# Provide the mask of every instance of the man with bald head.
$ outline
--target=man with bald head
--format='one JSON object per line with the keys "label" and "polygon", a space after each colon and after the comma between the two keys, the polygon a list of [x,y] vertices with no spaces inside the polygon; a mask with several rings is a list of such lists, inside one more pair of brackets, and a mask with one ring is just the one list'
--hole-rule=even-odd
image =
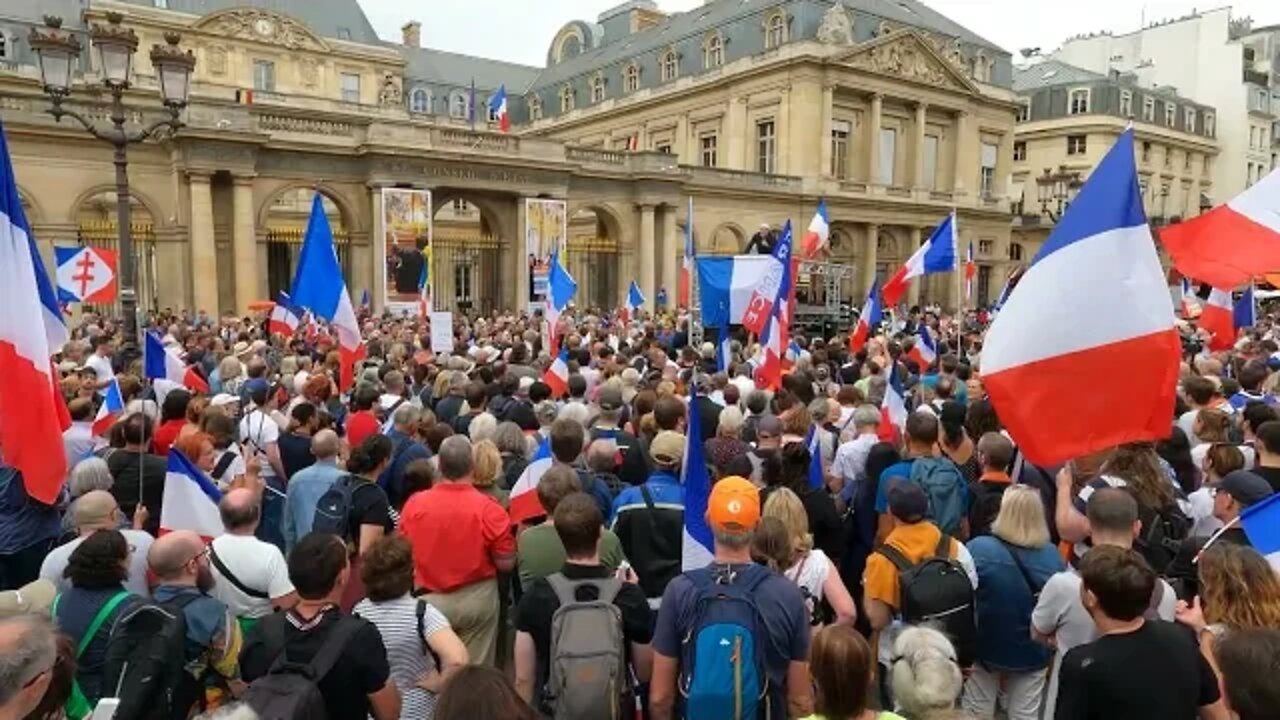
{"label": "man with bald head", "polygon": [[314,464],[299,471],[292,476],[287,486],[283,526],[287,552],[291,552],[300,538],[310,533],[318,501],[346,472],[339,465],[340,440],[334,431],[326,429],[315,433],[311,440],[311,451],[316,460]]}
{"label": "man with bald head", "polygon": [[259,494],[249,489],[241,488],[226,492],[219,504],[219,511],[225,532],[210,544],[209,558],[215,583],[211,595],[226,605],[246,633],[258,620],[277,608],[286,609],[296,604],[296,594],[290,581],[284,557],[278,547],[255,538],[255,532],[261,519],[261,499]]}
{"label": "man with bald head", "polygon": [[60,592],[69,589],[71,585],[64,575],[70,556],[84,539],[98,530],[120,530],[133,551],[129,559],[129,573],[123,587],[133,593],[144,598],[150,594],[147,579],[147,554],[153,542],[152,536],[143,530],[122,527],[125,517],[113,495],[109,491],[95,490],[82,495],[73,506],[73,521],[78,534],[77,538],[50,551],[42,563],[39,576],[54,583]]}
{"label": "man with bald head", "polygon": [[190,531],[175,531],[159,537],[152,545],[147,555],[148,564],[158,583],[153,594],[155,601],[184,616],[187,643],[185,671],[189,677],[180,683],[174,709],[191,708],[199,697],[198,689],[210,684],[219,685],[215,675],[225,681],[236,680],[239,674],[238,657],[242,643],[242,635],[237,623],[225,604],[209,595],[215,583],[209,559],[209,549],[199,535]]}

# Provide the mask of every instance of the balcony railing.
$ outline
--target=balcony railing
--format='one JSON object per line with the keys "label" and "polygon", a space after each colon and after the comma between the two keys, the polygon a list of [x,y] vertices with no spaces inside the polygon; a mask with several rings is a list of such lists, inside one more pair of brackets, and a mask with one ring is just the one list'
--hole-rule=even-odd
{"label": "balcony railing", "polygon": [[589,148],[573,146],[565,146],[566,159],[571,162],[581,162],[614,165],[625,165],[627,161],[627,153],[623,151],[616,151],[597,148]]}

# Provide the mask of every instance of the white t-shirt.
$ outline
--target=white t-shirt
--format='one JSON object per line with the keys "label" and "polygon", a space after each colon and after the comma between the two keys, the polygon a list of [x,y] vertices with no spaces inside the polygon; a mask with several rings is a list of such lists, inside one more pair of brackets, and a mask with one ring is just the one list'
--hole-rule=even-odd
{"label": "white t-shirt", "polygon": [[[1055,636],[1057,647],[1049,680],[1048,694],[1043,706],[1045,710],[1044,720],[1053,720],[1058,687],[1061,660],[1070,649],[1093,642],[1098,636],[1096,625],[1083,606],[1080,599],[1081,580],[1074,570],[1069,569],[1052,576],[1043,588],[1031,617],[1032,627],[1041,634]],[[1177,598],[1172,588],[1162,579],[1162,595],[1156,610],[1162,620],[1172,621]]]}
{"label": "white t-shirt", "polygon": [[806,553],[794,566],[786,571],[785,576],[799,587],[807,592],[807,598],[813,598],[813,602],[821,601],[824,597],[823,586],[831,570],[831,561],[822,550],[815,548]]}
{"label": "white t-shirt", "polygon": [[115,376],[110,359],[94,353],[86,360],[85,365],[95,371],[98,383],[102,383],[113,379]]}
{"label": "white t-shirt", "polygon": [[1208,487],[1202,487],[1188,496],[1192,511],[1190,517],[1194,523],[1191,532],[1191,537],[1208,537],[1223,526],[1223,522],[1213,516],[1214,500]]}
{"label": "white t-shirt", "polygon": [[212,477],[221,487],[229,485],[236,478],[247,473],[247,466],[238,444],[233,442],[229,445],[227,449],[219,453],[215,462],[215,470],[220,466],[225,455],[233,456],[226,469],[219,477]]}
{"label": "white t-shirt", "polygon": [[264,461],[260,463],[259,473],[263,477],[274,477],[275,473],[269,463],[265,462],[267,449],[270,445],[278,443],[280,432],[280,426],[269,416],[260,409],[254,408],[241,420],[239,428],[241,441],[245,447],[245,451],[251,455],[258,455]]}
{"label": "white t-shirt", "polygon": [[212,596],[225,603],[233,615],[240,617],[261,618],[273,612],[271,599],[282,597],[294,591],[294,587],[289,579],[287,565],[281,552],[276,546],[263,542],[252,536],[232,535],[227,534],[214,539],[211,546],[221,562],[240,583],[251,589],[266,593],[270,598],[255,598],[243,592],[227,579],[211,559],[211,568],[216,581]]}

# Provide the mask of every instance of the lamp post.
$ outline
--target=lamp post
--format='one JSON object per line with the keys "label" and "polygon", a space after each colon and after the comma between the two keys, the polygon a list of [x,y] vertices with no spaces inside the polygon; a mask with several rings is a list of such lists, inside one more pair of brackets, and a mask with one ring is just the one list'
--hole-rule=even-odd
{"label": "lamp post", "polygon": [[1043,174],[1036,178],[1039,198],[1042,212],[1048,215],[1053,222],[1057,222],[1069,206],[1078,191],[1084,184],[1080,177],[1080,173],[1068,171],[1065,165],[1060,165],[1056,173],[1050,168],[1045,168]]}
{"label": "lamp post", "polygon": [[47,111],[58,123],[65,116],[76,120],[88,133],[112,145],[116,180],[120,297],[124,334],[122,353],[127,359],[135,356],[138,338],[136,276],[130,216],[130,194],[127,170],[127,147],[165,131],[172,133],[184,126],[179,114],[187,104],[191,77],[196,62],[193,52],[179,49],[180,34],[165,33],[166,46],[154,45],[149,55],[159,80],[162,101],[168,116],[148,126],[132,131],[127,128],[124,95],[130,86],[133,57],[140,43],[133,30],[122,26],[122,14],[111,12],[106,15],[107,25],[95,24],[90,33],[103,83],[111,95],[110,128],[100,128],[82,114],[63,105],[71,92],[75,67],[81,52],[81,43],[75,35],[61,29],[62,19],[45,15],[45,29],[33,28],[28,39],[38,61],[43,89],[52,104]]}

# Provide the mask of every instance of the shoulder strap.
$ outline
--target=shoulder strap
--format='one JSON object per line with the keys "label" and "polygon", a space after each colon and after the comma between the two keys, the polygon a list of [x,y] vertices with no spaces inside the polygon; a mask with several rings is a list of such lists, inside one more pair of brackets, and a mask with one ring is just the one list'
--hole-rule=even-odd
{"label": "shoulder strap", "polygon": [[646,505],[647,509],[651,511],[655,509],[655,504],[649,489],[645,484],[641,484],[639,487],[640,492]]}
{"label": "shoulder strap", "polygon": [[1029,590],[1033,596],[1039,592],[1030,574],[1013,546],[1002,539],[996,538],[999,540],[1013,560],[1024,580]]}
{"label": "shoulder strap", "polygon": [[358,620],[354,618],[340,615],[330,634],[310,663],[309,667],[313,680],[317,682],[330,672],[350,639],[361,626]]}
{"label": "shoulder strap", "polygon": [[217,462],[212,472],[212,477],[216,480],[220,480],[229,468],[236,458],[236,454],[228,450],[224,452]]}
{"label": "shoulder strap", "polygon": [[934,556],[942,559],[951,560],[951,543],[952,539],[946,532],[941,532],[940,537]]}
{"label": "shoulder strap", "polygon": [[[121,590],[107,600],[94,616],[77,647],[76,658],[79,659],[96,636],[107,619],[130,595],[129,591]],[[55,597],[53,610],[56,614],[57,601],[60,596]]]}
{"label": "shoulder strap", "polygon": [[874,550],[887,559],[895,566],[899,573],[906,572],[915,566],[898,549],[887,543],[883,543]]}
{"label": "shoulder strap", "polygon": [[222,576],[230,582],[235,587],[247,596],[258,599],[270,599],[269,594],[263,591],[254,589],[249,587],[234,575],[218,555],[212,542],[209,546],[210,553],[209,554],[210,560]]}
{"label": "shoulder strap", "polygon": [[567,605],[578,601],[575,594],[576,584],[570,581],[561,573],[557,572],[550,575],[546,578],[549,585],[555,594],[561,606]]}

